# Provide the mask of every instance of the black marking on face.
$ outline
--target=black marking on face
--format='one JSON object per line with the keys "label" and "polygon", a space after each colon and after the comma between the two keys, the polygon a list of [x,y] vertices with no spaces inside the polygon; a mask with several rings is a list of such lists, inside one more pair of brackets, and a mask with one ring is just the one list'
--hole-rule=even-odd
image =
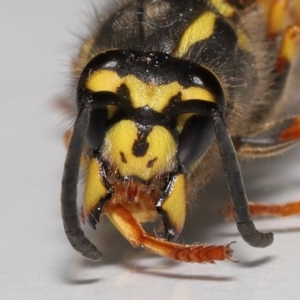
{"label": "black marking on face", "polygon": [[123,163],[127,163],[126,157],[125,156],[123,152],[120,152],[121,160]]}
{"label": "black marking on face", "polygon": [[135,140],[132,150],[133,155],[134,155],[137,157],[142,157],[146,154],[149,147],[149,143],[147,141],[147,137],[149,133],[148,131],[140,131],[140,130],[138,131],[137,140]]}
{"label": "black marking on face", "polygon": [[157,157],[153,159],[148,161],[147,166],[147,168],[152,168],[154,164],[157,159]]}
{"label": "black marking on face", "polygon": [[124,100],[125,98],[125,101],[129,101],[127,100],[130,99],[130,92],[128,88],[125,84],[122,84],[117,90],[117,94],[121,96]]}

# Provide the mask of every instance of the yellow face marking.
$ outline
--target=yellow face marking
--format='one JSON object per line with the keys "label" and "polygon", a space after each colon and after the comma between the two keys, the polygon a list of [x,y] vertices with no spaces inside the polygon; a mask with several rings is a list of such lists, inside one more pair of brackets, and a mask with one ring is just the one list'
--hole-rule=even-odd
{"label": "yellow face marking", "polygon": [[179,45],[175,53],[175,57],[181,57],[185,55],[192,45],[198,42],[206,39],[212,36],[214,32],[214,28],[217,17],[213,12],[207,11],[202,14],[193,22],[187,28],[184,32],[179,42]]}
{"label": "yellow face marking", "polygon": [[98,70],[100,71],[96,71],[90,75],[86,83],[87,88],[94,92],[105,91],[116,92],[118,88],[122,84],[124,80],[120,78],[116,72],[108,70]]}
{"label": "yellow face marking", "polygon": [[157,85],[154,83],[146,83],[140,80],[135,75],[128,75],[122,78],[115,72],[110,70],[99,70],[91,74],[86,83],[87,88],[94,92],[103,91],[110,91],[116,93],[118,88],[122,85],[125,84],[129,90],[130,94],[130,98],[133,108],[143,107],[147,105],[154,110],[158,112],[162,112],[166,108],[169,103],[170,99],[180,93],[182,94],[182,100],[195,99],[199,99],[214,102],[214,96],[204,88],[196,87],[183,88],[178,82],[173,82],[163,85]]}
{"label": "yellow face marking", "polygon": [[224,2],[224,0],[211,0],[211,2],[221,15],[222,15],[226,18],[228,18],[232,17],[235,13],[236,12],[234,7],[233,7],[227,3]]}
{"label": "yellow face marking", "polygon": [[84,198],[83,205],[85,214],[88,215],[95,207],[98,204],[102,197],[103,197],[107,194],[107,190],[104,184],[101,179],[100,172],[100,167],[98,161],[94,158],[93,158],[90,163],[87,173],[87,177],[85,186],[84,191]]}
{"label": "yellow face marking", "polygon": [[189,113],[185,113],[187,114],[182,114],[177,117],[177,125],[176,129],[177,129],[180,134],[186,122],[190,117],[194,115],[195,114]]}
{"label": "yellow face marking", "polygon": [[170,99],[178,94],[180,86],[177,82],[173,82],[169,84],[163,85],[158,86],[154,84],[147,84],[141,81],[134,76],[130,75],[125,78],[125,85],[129,88],[131,97],[132,104],[134,108],[141,107],[148,105],[151,108],[158,112],[162,112],[164,108],[168,105]]}
{"label": "yellow face marking", "polygon": [[168,197],[164,202],[162,206],[163,211],[165,211],[170,221],[173,226],[174,230],[177,235],[181,233],[184,224],[186,212],[186,200],[185,185],[185,181],[184,177],[181,173],[176,179],[171,193]]}
{"label": "yellow face marking", "polygon": [[251,49],[252,49],[250,40],[249,39],[247,35],[241,28],[237,29],[237,33],[238,43],[239,47],[243,50],[251,53]]}
{"label": "yellow face marking", "polygon": [[[182,91],[182,95],[181,100],[183,101],[195,99],[204,100],[214,102],[214,96],[207,90],[199,88],[193,87],[192,87]],[[187,114],[182,114],[178,116],[177,121],[177,127],[176,127],[179,132],[181,132],[186,122],[193,114],[194,113],[185,113]]]}
{"label": "yellow face marking", "polygon": [[138,137],[138,129],[133,121],[127,120],[122,120],[116,124],[107,132],[102,151],[104,158],[116,165],[121,176],[136,176],[146,181],[150,180],[155,175],[172,170],[176,152],[176,145],[172,136],[168,130],[161,126],[154,126],[148,135],[146,140],[148,144],[148,148],[143,156],[138,157],[133,154],[133,147]]}
{"label": "yellow face marking", "polygon": [[196,87],[192,87],[185,89],[181,89],[180,91],[182,95],[181,98],[182,101],[195,99],[208,101],[213,102],[215,101],[214,96],[207,90],[202,88]]}

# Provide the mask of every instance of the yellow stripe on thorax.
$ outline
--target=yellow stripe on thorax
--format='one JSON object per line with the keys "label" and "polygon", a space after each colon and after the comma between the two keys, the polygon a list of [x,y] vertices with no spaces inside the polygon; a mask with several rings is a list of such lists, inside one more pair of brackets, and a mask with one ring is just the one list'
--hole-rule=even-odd
{"label": "yellow stripe on thorax", "polygon": [[224,2],[224,0],[211,0],[211,2],[221,15],[222,15],[227,18],[228,18],[232,17],[235,13],[236,12],[235,8],[230,5],[229,4]]}
{"label": "yellow stripe on thorax", "polygon": [[251,48],[251,42],[245,31],[240,28],[238,28],[237,31],[238,45],[241,49],[250,53],[251,53],[252,46]]}
{"label": "yellow stripe on thorax", "polygon": [[175,57],[181,57],[185,55],[192,45],[198,42],[206,39],[212,36],[214,32],[214,28],[217,17],[217,15],[211,11],[207,11],[202,14],[193,22],[187,28],[184,32],[179,42],[179,45],[175,53]]}

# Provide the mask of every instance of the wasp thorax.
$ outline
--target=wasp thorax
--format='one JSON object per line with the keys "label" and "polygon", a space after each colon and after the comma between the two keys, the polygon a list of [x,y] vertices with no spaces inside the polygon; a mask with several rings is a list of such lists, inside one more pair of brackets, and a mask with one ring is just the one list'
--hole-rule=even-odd
{"label": "wasp thorax", "polygon": [[105,137],[102,153],[104,159],[107,160],[117,168],[121,176],[134,176],[146,181],[150,180],[153,176],[172,171],[175,165],[175,158],[177,149],[175,141],[170,132],[165,127],[156,125],[154,126],[146,126],[140,125],[130,120],[122,120],[109,129]]}

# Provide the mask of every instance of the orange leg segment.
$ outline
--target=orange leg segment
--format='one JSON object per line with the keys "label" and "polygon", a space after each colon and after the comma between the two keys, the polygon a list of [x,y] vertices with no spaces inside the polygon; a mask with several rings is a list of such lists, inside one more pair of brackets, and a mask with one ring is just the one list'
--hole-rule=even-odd
{"label": "orange leg segment", "polygon": [[281,132],[278,138],[279,141],[282,142],[287,142],[300,140],[300,117],[295,117],[292,124],[287,128]]}
{"label": "orange leg segment", "polygon": [[105,212],[111,221],[131,244],[135,247],[143,247],[144,249],[159,255],[178,261],[204,263],[213,263],[218,260],[232,260],[231,257],[233,252],[229,244],[225,246],[221,245],[183,245],[167,241],[161,238],[155,237],[154,235],[147,233],[127,209],[120,205],[117,205]]}
{"label": "orange leg segment", "polygon": [[[249,208],[250,212],[253,217],[284,217],[289,216],[296,215],[300,214],[300,201],[294,201],[296,202],[292,202],[283,204],[274,204],[256,203],[250,202],[249,204]],[[233,211],[231,206],[228,206],[224,211],[224,215],[226,219],[230,220],[234,218]]]}
{"label": "orange leg segment", "polygon": [[274,46],[278,51],[278,55],[277,62],[274,69],[277,75],[274,87],[277,90],[282,90],[285,85],[289,72],[289,71],[294,59],[299,52],[300,30],[300,0],[257,0],[260,7],[265,12],[269,39],[274,42]]}
{"label": "orange leg segment", "polygon": [[269,19],[268,22],[269,30],[269,34],[271,38],[275,38],[283,32],[285,28],[287,22],[288,12],[288,5],[290,1],[291,0],[275,0],[269,1],[263,0],[264,2],[269,3],[270,6],[268,14]]}
{"label": "orange leg segment", "polygon": [[252,216],[263,216],[261,217],[268,216],[273,216],[282,217],[295,215],[300,214],[300,201],[294,201],[296,202],[292,202],[280,205],[272,204],[254,203],[250,203],[249,207],[250,213],[251,211]]}
{"label": "orange leg segment", "polygon": [[274,39],[282,34],[288,25],[295,24],[300,22],[300,0],[257,0],[261,9],[264,11],[267,18],[268,29],[270,38]]}
{"label": "orange leg segment", "polygon": [[297,51],[297,46],[299,49],[300,35],[300,25],[289,25],[285,30],[278,57],[278,59],[276,71],[279,73],[283,71],[287,68],[292,61]]}

